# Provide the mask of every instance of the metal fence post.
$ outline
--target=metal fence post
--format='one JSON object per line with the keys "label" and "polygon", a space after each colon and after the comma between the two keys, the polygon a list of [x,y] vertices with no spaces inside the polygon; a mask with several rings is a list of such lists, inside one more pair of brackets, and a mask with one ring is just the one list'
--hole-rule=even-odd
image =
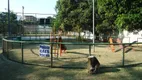
{"label": "metal fence post", "polygon": [[89,56],[91,56],[91,45],[89,45]]}
{"label": "metal fence post", "polygon": [[14,46],[12,41],[11,46],[11,48],[14,49]]}
{"label": "metal fence post", "polygon": [[5,47],[4,44],[4,40],[2,38],[2,53],[4,54],[5,53],[4,48]]}
{"label": "metal fence post", "polygon": [[57,60],[59,56],[59,47],[57,43],[56,42],[57,50]]}
{"label": "metal fence post", "polygon": [[50,47],[51,55],[51,69],[53,66],[53,53],[52,49],[53,47],[53,43],[51,43],[51,49]]}
{"label": "metal fence post", "polygon": [[8,54],[7,45],[7,41],[5,41],[5,44],[6,52],[5,52],[8,59],[8,55],[7,52]]}
{"label": "metal fence post", "polygon": [[137,39],[137,48],[138,46],[138,37]]}
{"label": "metal fence post", "polygon": [[7,42],[7,57],[9,60],[9,43],[11,42]]}
{"label": "metal fence post", "polygon": [[21,43],[21,47],[22,59],[22,65],[24,63],[24,59],[23,48],[23,43]]}
{"label": "metal fence post", "polygon": [[129,38],[129,44],[130,42],[130,36]]}
{"label": "metal fence post", "polygon": [[123,43],[123,52],[122,61],[122,65],[124,68],[125,62],[125,45]]}

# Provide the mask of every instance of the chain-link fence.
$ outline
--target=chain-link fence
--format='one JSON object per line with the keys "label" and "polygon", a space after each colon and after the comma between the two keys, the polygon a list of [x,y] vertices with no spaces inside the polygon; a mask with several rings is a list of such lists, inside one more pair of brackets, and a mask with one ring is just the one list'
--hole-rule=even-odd
{"label": "chain-link fence", "polygon": [[21,19],[22,23],[22,24],[24,28],[24,30],[23,34],[36,34],[34,35],[39,34],[49,34],[52,30],[51,26],[52,28],[51,24],[50,26],[52,18],[56,15],[54,14],[49,14],[35,13],[16,13],[20,21]]}
{"label": "chain-link fence", "polygon": [[[30,13],[14,12],[10,12],[11,17],[10,26],[11,27],[6,26],[9,25],[5,22],[7,22],[7,12],[0,12],[1,13],[1,17],[0,19],[1,23],[0,34],[3,34],[3,36],[7,36],[9,32],[11,37],[14,36],[22,36],[32,34],[32,36],[36,36],[38,34],[49,34],[52,30],[51,22],[53,19],[55,15],[56,14],[51,14],[35,13]],[[10,31],[7,30],[9,29]]]}

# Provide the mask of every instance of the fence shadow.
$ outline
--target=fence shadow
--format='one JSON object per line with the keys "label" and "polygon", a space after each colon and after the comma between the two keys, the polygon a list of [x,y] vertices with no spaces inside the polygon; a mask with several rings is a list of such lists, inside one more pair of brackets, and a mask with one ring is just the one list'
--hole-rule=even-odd
{"label": "fence shadow", "polygon": [[[121,70],[119,68],[132,68],[132,67],[136,67],[136,66],[142,66],[142,63],[137,63],[137,64],[124,65],[126,66],[106,67],[106,66],[102,66],[102,67],[100,67],[99,72],[97,74],[104,74],[104,73],[108,73],[108,72],[117,72]],[[96,75],[96,74],[95,74]]]}
{"label": "fence shadow", "polygon": [[86,56],[90,55],[88,54],[90,53],[86,54],[79,52],[72,51],[69,51],[65,53],[77,54]]}

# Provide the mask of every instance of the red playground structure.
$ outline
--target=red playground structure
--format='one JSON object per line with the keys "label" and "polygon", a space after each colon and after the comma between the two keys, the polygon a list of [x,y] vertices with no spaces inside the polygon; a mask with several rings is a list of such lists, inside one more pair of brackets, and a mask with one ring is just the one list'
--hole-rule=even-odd
{"label": "red playground structure", "polygon": [[63,44],[61,44],[63,41],[61,36],[60,35],[58,39],[55,35],[55,33],[54,35],[51,31],[50,36],[50,42],[56,42],[56,43],[60,42],[59,44],[55,44],[54,47],[54,53],[58,55],[59,51],[57,50],[60,50],[60,57],[62,54],[63,53],[67,50],[65,49],[67,49],[65,45]]}
{"label": "red playground structure", "polygon": [[[60,50],[60,57],[62,55],[62,51],[65,52],[67,48],[66,47],[64,44],[59,44]],[[62,39],[60,35],[59,40],[58,42],[62,42]]]}

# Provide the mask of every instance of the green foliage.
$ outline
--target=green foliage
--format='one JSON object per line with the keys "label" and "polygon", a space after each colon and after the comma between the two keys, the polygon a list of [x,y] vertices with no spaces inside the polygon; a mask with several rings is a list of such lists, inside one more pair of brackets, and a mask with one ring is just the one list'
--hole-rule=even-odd
{"label": "green foliage", "polygon": [[[22,22],[17,20],[17,15],[12,12],[10,12],[10,21],[11,33],[14,34],[18,34],[22,32],[24,30],[22,26]],[[0,33],[3,33],[5,35],[7,32],[8,34],[8,13],[6,12],[1,12],[0,15],[0,30],[1,28]]]}
{"label": "green foliage", "polygon": [[[141,30],[142,28],[142,0],[94,0],[95,4],[94,6],[95,12],[95,31],[100,32],[98,33],[103,33],[109,30],[110,34],[114,31],[120,31],[124,30],[124,29],[129,31],[136,30]],[[73,30],[79,32],[80,30],[79,29],[83,30],[87,30],[92,31],[92,17],[93,13],[92,11],[93,7],[92,0],[58,0],[57,3],[56,7],[57,15],[55,21],[56,29],[58,24],[58,27],[61,27],[67,31]]]}
{"label": "green foliage", "polygon": [[141,25],[142,27],[142,0],[98,0],[98,5],[97,3],[98,8],[98,12],[100,16],[102,19],[101,25],[97,25],[99,26],[97,27],[100,31],[100,29],[105,29],[106,25],[108,29],[109,28],[113,30],[114,29],[116,29],[120,31],[125,30],[123,29],[129,30],[129,31],[142,29]]}
{"label": "green foliage", "polygon": [[[85,29],[89,30],[92,24],[91,22],[92,20],[92,10],[90,4],[93,1],[89,0],[88,1],[86,0],[58,0],[57,3],[56,8],[57,12],[56,21],[57,19],[56,23],[56,25],[58,21],[58,25],[62,28],[63,28],[67,31],[74,30],[74,31],[78,31],[80,32],[81,27],[84,30]],[[75,30],[78,29],[80,30]]]}

